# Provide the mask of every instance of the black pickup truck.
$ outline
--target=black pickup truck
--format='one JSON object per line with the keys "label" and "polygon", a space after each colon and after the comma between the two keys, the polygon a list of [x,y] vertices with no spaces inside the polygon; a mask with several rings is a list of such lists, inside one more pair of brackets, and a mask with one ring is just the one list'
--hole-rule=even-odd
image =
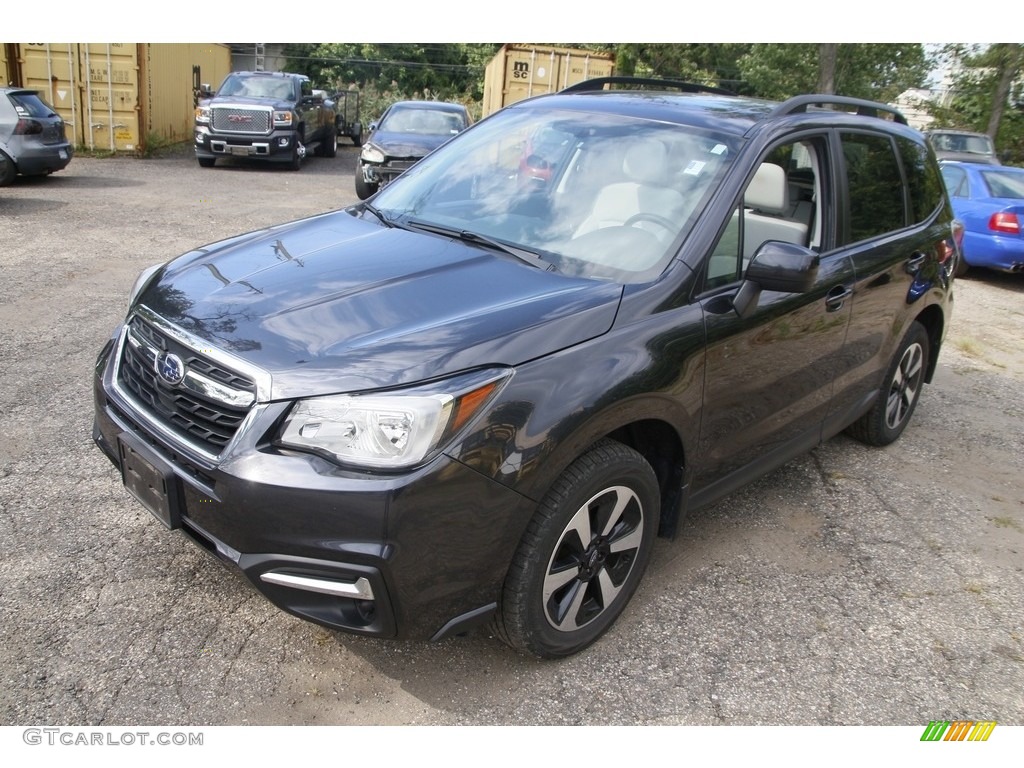
{"label": "black pickup truck", "polygon": [[277,72],[241,72],[230,73],[216,92],[198,102],[195,112],[195,151],[200,167],[214,167],[217,157],[240,156],[284,163],[294,170],[298,170],[308,152],[312,151],[321,156],[334,157],[337,151],[337,130],[334,103],[321,91],[314,91],[309,79],[305,75]]}

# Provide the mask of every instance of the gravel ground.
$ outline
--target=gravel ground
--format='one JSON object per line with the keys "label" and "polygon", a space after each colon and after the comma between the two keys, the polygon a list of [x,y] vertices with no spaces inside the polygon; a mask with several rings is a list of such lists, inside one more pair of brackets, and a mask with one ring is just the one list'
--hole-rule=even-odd
{"label": "gravel ground", "polygon": [[91,443],[91,371],[96,353],[122,316],[130,287],[140,269],[220,237],[352,204],[355,147],[345,147],[335,159],[311,158],[299,173],[241,162],[200,170],[186,150],[151,159],[76,157],[67,170],[45,179],[22,179],[0,191],[0,474],[0,725],[433,724],[915,725],[938,719],[972,719],[1024,725],[1024,490],[1019,476],[1024,434],[1020,393],[1024,372],[1024,281],[980,272],[957,282],[955,313],[937,374],[903,439],[887,449],[870,449],[841,436],[688,520],[674,542],[659,541],[646,579],[626,613],[606,638],[580,655],[560,662],[540,662],[518,656],[484,633],[431,645],[363,639],[332,632],[281,613],[180,535],[164,531],[123,489],[113,468]]}

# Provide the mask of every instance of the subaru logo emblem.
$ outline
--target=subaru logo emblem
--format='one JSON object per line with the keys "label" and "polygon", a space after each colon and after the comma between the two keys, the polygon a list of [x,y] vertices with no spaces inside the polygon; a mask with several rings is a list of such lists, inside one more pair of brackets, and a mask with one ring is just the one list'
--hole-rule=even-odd
{"label": "subaru logo emblem", "polygon": [[165,382],[171,385],[176,385],[181,383],[184,378],[186,371],[183,361],[175,354],[165,352],[158,355],[155,362],[155,369],[160,378]]}

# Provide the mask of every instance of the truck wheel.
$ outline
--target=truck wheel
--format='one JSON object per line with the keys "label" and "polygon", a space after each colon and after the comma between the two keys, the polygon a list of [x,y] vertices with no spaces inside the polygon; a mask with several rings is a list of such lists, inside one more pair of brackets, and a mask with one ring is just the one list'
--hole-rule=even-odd
{"label": "truck wheel", "polygon": [[380,184],[366,182],[363,177],[361,170],[357,167],[355,179],[355,188],[357,196],[361,200],[365,200],[377,192]]}
{"label": "truck wheel", "polygon": [[564,657],[585,648],[610,628],[635,592],[651,554],[658,527],[660,492],[657,478],[649,463],[634,448],[606,439],[573,462],[556,481],[539,506],[514,555],[501,595],[499,612],[492,624],[499,638],[517,650],[544,658]]}
{"label": "truck wheel", "polygon": [[296,140],[291,160],[288,165],[289,170],[297,171],[301,169],[302,162],[306,154],[306,150],[304,145],[300,141]]}
{"label": "truck wheel", "polygon": [[362,136],[361,132],[357,132],[352,134],[351,138],[354,145],[358,147],[362,146]]}
{"label": "truck wheel", "polygon": [[321,156],[328,158],[332,158],[336,157],[338,145],[338,135],[336,130],[333,130],[321,146]]}
{"label": "truck wheel", "polygon": [[216,162],[216,158],[204,157],[198,157],[197,160],[200,167],[205,168],[210,168],[214,167]]}

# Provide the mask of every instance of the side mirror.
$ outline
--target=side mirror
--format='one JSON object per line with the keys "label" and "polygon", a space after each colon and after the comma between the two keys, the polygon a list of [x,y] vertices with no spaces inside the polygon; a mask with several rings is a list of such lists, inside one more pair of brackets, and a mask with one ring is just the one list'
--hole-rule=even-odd
{"label": "side mirror", "polygon": [[780,241],[767,241],[758,248],[747,268],[744,281],[733,300],[733,308],[739,317],[744,318],[756,308],[758,299],[762,290],[793,293],[803,293],[812,289],[815,283],[820,264],[820,255],[807,247]]}
{"label": "side mirror", "polygon": [[200,87],[200,96],[203,98],[210,98],[214,96],[214,92],[210,83],[203,83]]}

